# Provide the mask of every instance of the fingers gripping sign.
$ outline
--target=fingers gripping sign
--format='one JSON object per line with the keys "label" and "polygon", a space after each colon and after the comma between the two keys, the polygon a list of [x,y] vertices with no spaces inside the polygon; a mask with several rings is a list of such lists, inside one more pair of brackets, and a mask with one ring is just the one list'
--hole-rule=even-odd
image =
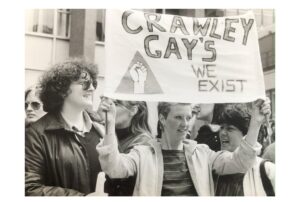
{"label": "fingers gripping sign", "polygon": [[101,118],[105,120],[106,124],[106,126],[110,124],[114,124],[116,115],[116,110],[115,105],[112,99],[105,97],[101,97],[101,101],[99,106],[97,112],[100,116]]}
{"label": "fingers gripping sign", "polygon": [[267,121],[268,121],[269,117],[270,117],[271,113],[270,101],[268,97],[267,96],[266,100],[260,100],[262,99],[257,100],[252,103],[252,116],[253,120],[260,124],[262,124]]}
{"label": "fingers gripping sign", "polygon": [[106,145],[113,145],[116,147],[119,145],[115,136],[115,125],[116,111],[116,107],[113,100],[109,98],[105,97],[101,97],[101,101],[97,111],[99,114],[101,116],[105,118],[105,135],[102,142],[99,143],[97,147],[101,146],[101,144]]}
{"label": "fingers gripping sign", "polygon": [[251,118],[247,135],[245,139],[250,145],[254,145],[257,141],[258,133],[259,135],[259,130],[262,124],[267,120],[271,113],[270,101],[268,98],[265,100],[259,99],[251,103]]}
{"label": "fingers gripping sign", "polygon": [[135,94],[139,94],[144,93],[144,86],[147,76],[147,68],[140,62],[138,62],[132,66],[129,71],[132,79],[134,82],[134,92]]}

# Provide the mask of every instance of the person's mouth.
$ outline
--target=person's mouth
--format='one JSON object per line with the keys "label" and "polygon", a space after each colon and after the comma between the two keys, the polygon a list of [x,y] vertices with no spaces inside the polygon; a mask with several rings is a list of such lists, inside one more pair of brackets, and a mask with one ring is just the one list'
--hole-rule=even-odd
{"label": "person's mouth", "polygon": [[34,118],[36,115],[32,113],[26,115],[28,116],[26,117],[30,118]]}
{"label": "person's mouth", "polygon": [[92,94],[84,94],[83,97],[86,98],[91,98]]}
{"label": "person's mouth", "polygon": [[181,133],[184,133],[188,131],[188,129],[186,128],[182,128],[184,129],[178,129],[177,131]]}
{"label": "person's mouth", "polygon": [[222,145],[229,144],[229,139],[225,138],[223,138],[220,140]]}

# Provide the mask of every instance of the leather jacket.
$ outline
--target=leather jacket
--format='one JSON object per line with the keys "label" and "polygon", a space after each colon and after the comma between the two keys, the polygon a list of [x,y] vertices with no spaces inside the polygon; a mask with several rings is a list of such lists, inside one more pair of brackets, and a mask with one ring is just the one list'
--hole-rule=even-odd
{"label": "leather jacket", "polygon": [[[46,115],[26,129],[25,142],[25,194],[32,196],[78,196],[85,195],[94,191],[95,188],[90,186],[90,178],[89,167],[87,157],[87,153],[77,137],[75,132],[71,129],[69,127],[60,114],[48,114]],[[92,127],[89,133],[96,133],[99,137],[95,143],[96,146],[100,141],[101,136],[99,128],[101,126],[95,122],[92,122]]]}

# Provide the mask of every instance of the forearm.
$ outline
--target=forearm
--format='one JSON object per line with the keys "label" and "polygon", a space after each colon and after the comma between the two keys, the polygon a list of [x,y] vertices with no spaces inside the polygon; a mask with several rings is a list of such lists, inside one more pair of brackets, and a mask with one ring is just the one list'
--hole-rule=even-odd
{"label": "forearm", "polygon": [[121,154],[118,149],[118,143],[115,132],[115,123],[109,123],[107,126],[107,133],[104,138],[103,142],[98,145],[97,146],[97,150],[99,155],[99,159],[102,170],[110,177],[113,178],[125,178],[133,175],[135,169],[134,168],[134,164],[130,158],[126,157],[125,158],[125,154]]}
{"label": "forearm", "polygon": [[108,122],[106,126],[106,130],[107,130],[102,143],[102,146],[110,145],[114,147],[116,149],[118,149],[118,143],[117,138],[115,132],[115,122],[113,121],[109,122]]}
{"label": "forearm", "polygon": [[134,93],[137,94],[144,93],[144,82],[140,81],[142,82],[134,82]]}
{"label": "forearm", "polygon": [[260,144],[255,144],[253,147],[244,140],[243,139],[239,147],[233,152],[224,151],[222,152],[218,152],[214,154],[213,163],[213,170],[214,170],[220,175],[232,174],[237,173],[244,173],[253,166],[254,163],[258,152],[261,148]]}
{"label": "forearm", "polygon": [[251,120],[249,126],[249,128],[247,134],[245,138],[245,140],[249,145],[254,146],[256,144],[259,132],[261,125],[262,124],[252,119]]}

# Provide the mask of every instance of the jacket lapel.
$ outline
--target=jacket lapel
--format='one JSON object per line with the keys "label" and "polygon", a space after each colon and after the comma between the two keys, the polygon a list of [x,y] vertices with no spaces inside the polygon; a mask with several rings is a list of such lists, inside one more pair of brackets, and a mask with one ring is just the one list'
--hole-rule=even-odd
{"label": "jacket lapel", "polygon": [[195,161],[194,163],[193,160],[192,155],[195,149],[196,145],[196,143],[188,141],[184,141],[184,150],[187,162],[187,163],[191,177],[192,181],[194,185],[198,195],[201,196],[200,190],[201,190],[199,186],[199,181],[197,177],[195,176],[200,176],[197,173],[197,171],[193,165],[195,165]]}

